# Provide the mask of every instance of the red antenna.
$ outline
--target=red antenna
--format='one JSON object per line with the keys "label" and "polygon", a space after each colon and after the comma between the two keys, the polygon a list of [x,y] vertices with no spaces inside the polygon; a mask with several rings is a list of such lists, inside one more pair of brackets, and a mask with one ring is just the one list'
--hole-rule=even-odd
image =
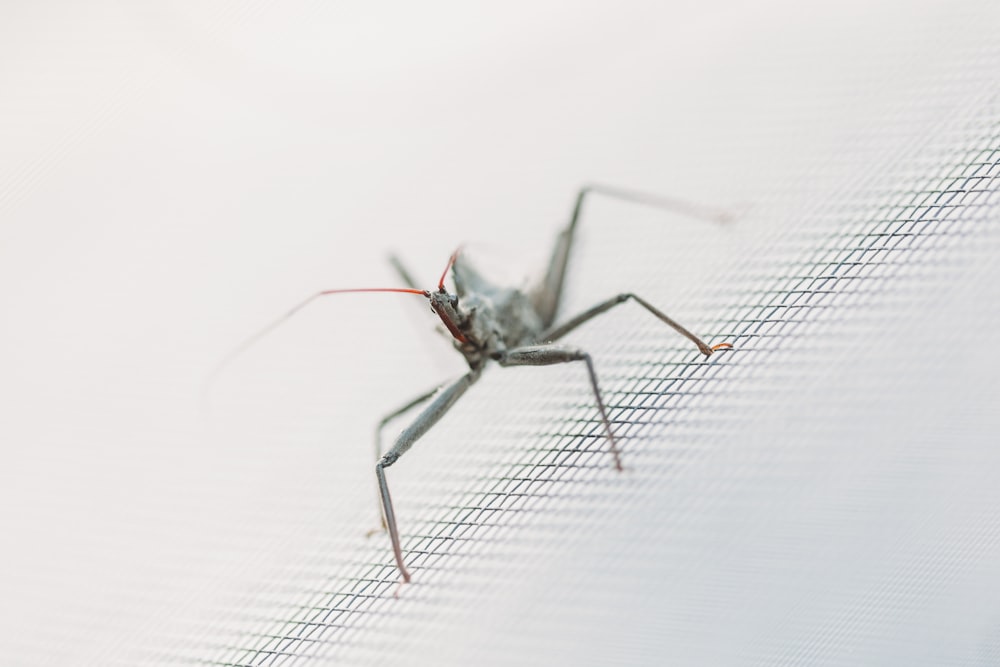
{"label": "red antenna", "polygon": [[438,287],[439,291],[445,292],[444,282],[446,278],[449,271],[452,267],[457,258],[458,255],[461,250],[461,246],[452,253],[439,281]]}
{"label": "red antenna", "polygon": [[377,292],[389,292],[415,294],[430,298],[429,291],[409,288],[356,288],[354,289],[342,289],[324,290],[314,294],[294,307],[284,315],[269,324],[245,340],[224,357],[207,378],[204,393],[208,392],[217,377],[234,361],[254,345],[298,312],[318,298],[328,295],[350,293]]}

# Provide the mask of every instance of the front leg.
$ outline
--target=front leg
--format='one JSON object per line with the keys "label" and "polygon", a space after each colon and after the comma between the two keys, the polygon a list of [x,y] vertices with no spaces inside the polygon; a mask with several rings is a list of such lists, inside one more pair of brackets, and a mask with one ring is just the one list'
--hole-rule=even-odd
{"label": "front leg", "polygon": [[[410,575],[404,563],[397,524],[384,470],[395,462],[422,436],[439,420],[479,377],[479,370],[474,370],[441,389],[411,425],[402,431],[389,451],[380,458],[376,464],[376,472],[384,521],[388,529],[396,562],[404,582],[410,582]],[[413,407],[429,397],[421,396],[405,408]]]}
{"label": "front leg", "polygon": [[595,398],[609,442],[610,451],[613,457],[615,466],[619,471],[623,470],[619,453],[606,408],[599,389],[596,375],[590,355],[582,350],[559,345],[532,345],[513,349],[497,355],[496,360],[501,366],[540,366],[579,361],[585,362]]}
{"label": "front leg", "polygon": [[561,325],[548,330],[541,335],[540,339],[550,342],[555,341],[595,317],[626,301],[631,299],[679,333],[695,343],[701,353],[707,357],[720,349],[733,348],[730,343],[722,343],[710,346],[681,325],[643,299],[632,293],[622,293],[595,306],[583,312]]}
{"label": "front leg", "polygon": [[[385,426],[391,421],[402,415],[430,399],[442,388],[439,386],[422,394],[383,417],[377,425],[375,431],[375,459],[377,463],[382,457],[382,432]],[[381,492],[378,493],[379,514],[381,522],[381,529],[386,531],[387,527],[385,520],[384,514],[381,509]],[[366,534],[370,536],[378,532],[376,528]]]}

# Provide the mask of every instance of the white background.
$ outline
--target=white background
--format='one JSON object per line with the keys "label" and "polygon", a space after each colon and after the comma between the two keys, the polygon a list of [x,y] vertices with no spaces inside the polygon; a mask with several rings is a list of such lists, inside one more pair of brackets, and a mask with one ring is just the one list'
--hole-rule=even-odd
{"label": "white background", "polygon": [[[354,545],[374,522],[370,433],[380,414],[463,368],[433,332],[433,321],[401,295],[356,296],[315,305],[230,367],[203,400],[204,381],[215,364],[243,338],[319,288],[398,285],[385,259],[390,249],[407,259],[418,279],[433,285],[452,249],[465,241],[510,258],[518,276],[539,268],[580,184],[610,183],[749,211],[741,226],[716,241],[720,252],[679,259],[668,280],[697,286],[716,264],[736,260],[813,201],[825,202],[863,167],[947,116],[934,92],[963,85],[955,54],[989,41],[998,17],[972,5],[857,2],[822,8],[787,2],[692,5],[579,3],[407,4],[8,3],[0,13],[0,438],[2,448],[0,599],[3,651],[24,665],[101,661],[167,631],[183,638],[185,623],[282,561],[286,552],[309,552],[319,525],[330,531],[325,545]],[[629,264],[629,249],[587,255],[604,283],[587,283],[571,296],[577,306],[623,288],[606,282]]]}

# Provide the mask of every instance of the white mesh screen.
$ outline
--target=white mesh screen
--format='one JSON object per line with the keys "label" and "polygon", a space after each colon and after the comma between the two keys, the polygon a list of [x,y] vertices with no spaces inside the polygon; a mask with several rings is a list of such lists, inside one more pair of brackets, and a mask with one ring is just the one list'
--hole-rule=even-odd
{"label": "white mesh screen", "polygon": [[[16,43],[28,58],[11,113],[39,143],[19,134],[7,159],[5,269],[4,397],[11,411],[3,435],[13,462],[4,500],[11,549],[4,576],[5,649],[20,664],[388,665],[920,664],[989,665],[1000,661],[1000,397],[995,333],[1000,325],[1000,56],[995,37],[1000,15],[988,2],[945,8],[929,3],[872,9],[850,6],[810,18],[778,4],[750,14],[680,16],[690,29],[654,27],[674,15],[653,7],[627,14],[548,9],[535,19],[488,14],[468,32],[482,40],[466,79],[452,73],[463,52],[414,47],[415,91],[394,74],[407,56],[371,60],[356,81],[351,67],[314,62],[349,57],[309,31],[345,30],[335,10],[126,10],[111,4],[82,23],[90,38],[27,11],[18,19],[43,35],[53,25],[98,65],[71,69],[108,99],[74,115],[28,99],[70,86],[25,37]],[[735,349],[703,360],[692,346],[634,305],[622,305],[567,337],[593,355],[627,470],[614,471],[582,367],[493,369],[388,473],[414,582],[401,588],[386,537],[364,535],[376,523],[370,435],[379,415],[463,369],[429,331],[434,322],[390,297],[317,305],[246,355],[212,388],[209,419],[198,418],[199,381],[229,345],[315,288],[389,284],[397,279],[380,262],[382,247],[397,247],[430,282],[459,241],[503,244],[528,265],[541,263],[578,187],[589,179],[732,206],[740,217],[725,228],[604,199],[587,208],[571,267],[564,317],[620,291],[635,291],[712,343],[731,341]],[[407,44],[405,21],[441,40],[436,21],[399,11],[396,20],[353,14],[359,32],[380,25]],[[530,113],[510,99],[481,101],[477,67],[502,96],[523,93],[515,81],[538,82]],[[573,59],[573,28],[609,41]],[[351,99],[371,105],[372,126],[351,124]],[[85,120],[46,145],[61,115]],[[472,19],[456,6],[436,18],[459,28]],[[144,55],[141,64],[116,71],[118,49]],[[517,61],[516,34],[541,61]],[[413,104],[414,123],[385,109]],[[474,129],[455,126],[465,103]],[[378,142],[382,126],[408,130]],[[403,159],[413,185],[389,165]],[[45,90],[39,72],[61,83]]]}

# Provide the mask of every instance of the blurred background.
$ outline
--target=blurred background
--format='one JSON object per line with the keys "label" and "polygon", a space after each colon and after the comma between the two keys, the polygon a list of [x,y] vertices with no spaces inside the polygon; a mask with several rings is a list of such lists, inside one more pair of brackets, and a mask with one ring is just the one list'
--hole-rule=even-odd
{"label": "blurred background", "polygon": [[[7,3],[0,11],[0,483],[0,648],[13,664],[295,664],[300,657],[349,664],[944,664],[1000,662],[997,415],[997,295],[1000,12],[990,2],[691,3],[225,3]],[[382,414],[464,370],[421,302],[390,294],[335,297],[302,312],[207,384],[212,368],[242,340],[319,288],[398,286],[387,254],[403,256],[417,280],[431,287],[458,244],[517,285],[540,273],[581,185],[605,183],[717,206],[739,214],[726,228],[598,198],[586,212],[564,314],[622,291],[636,291],[712,342],[732,341],[738,350],[706,361],[631,305],[569,339],[593,352],[624,446],[626,474],[611,471],[579,368],[494,370],[390,474],[416,582],[399,592],[386,538],[364,534],[377,526],[371,433]],[[496,501],[525,503],[491,513],[454,513]]]}

